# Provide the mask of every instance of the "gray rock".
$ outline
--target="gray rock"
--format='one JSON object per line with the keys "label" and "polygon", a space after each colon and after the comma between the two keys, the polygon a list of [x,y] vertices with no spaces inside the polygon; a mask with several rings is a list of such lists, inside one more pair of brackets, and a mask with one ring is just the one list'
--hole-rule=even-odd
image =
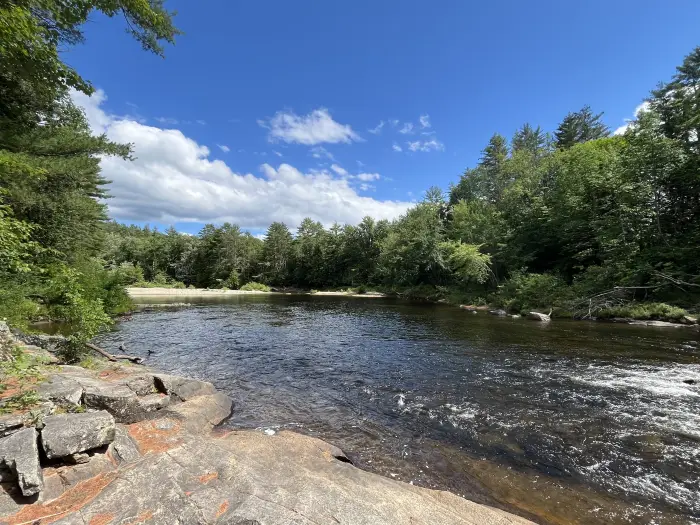
{"label": "gray rock", "polygon": [[507,313],[506,311],[501,309],[496,309],[498,310],[491,310],[490,309],[489,314],[503,317],[507,315]]}
{"label": "gray rock", "polygon": [[83,387],[76,381],[65,376],[59,375],[53,375],[48,382],[41,383],[37,388],[37,392],[42,399],[49,400],[61,406],[79,406],[83,395]]}
{"label": "gray rock", "polygon": [[59,458],[94,449],[111,443],[115,436],[115,421],[111,414],[104,411],[73,414],[65,414],[49,416],[44,419],[44,428],[41,433],[42,446],[48,458]]}
{"label": "gray rock", "polygon": [[513,319],[517,319],[521,318],[521,315],[515,314],[514,314],[510,316]]}
{"label": "gray rock", "polygon": [[20,414],[20,415],[15,414],[13,415],[8,415],[0,417],[0,438],[20,430],[24,425],[24,416]]}
{"label": "gray rock", "polygon": [[0,440],[0,463],[16,474],[19,486],[24,496],[32,496],[40,492],[43,487],[43,478],[39,460],[37,441],[37,431],[33,428],[26,428]]}
{"label": "gray rock", "polygon": [[537,321],[542,322],[550,322],[551,320],[551,314],[545,314],[538,312],[529,312],[527,317],[528,319]]}
{"label": "gray rock", "polygon": [[183,401],[187,401],[195,397],[215,394],[216,390],[211,383],[182,377],[164,374],[154,374],[155,385],[158,390],[164,393],[172,395]]}
{"label": "gray rock", "polygon": [[216,394],[196,397],[186,402],[175,405],[159,412],[159,414],[168,415],[172,415],[184,421],[183,426],[190,431],[194,433],[208,432],[215,426],[227,419],[231,415],[233,407],[233,402],[227,395],[220,393]]}
{"label": "gray rock", "polygon": [[144,412],[153,412],[164,408],[170,405],[170,396],[163,394],[151,394],[146,396],[140,397],[138,398],[138,402]]}
{"label": "gray rock", "polygon": [[125,385],[113,384],[103,382],[98,385],[85,387],[83,398],[85,405],[89,408],[105,410],[114,416],[117,422],[124,423],[133,423],[144,419],[144,412],[135,393]]}
{"label": "gray rock", "polygon": [[154,383],[154,377],[151,375],[140,375],[129,379],[125,382],[126,386],[139,396],[144,396],[152,394],[156,391]]}
{"label": "gray rock", "polygon": [[114,441],[109,446],[107,452],[115,461],[118,464],[134,461],[141,457],[141,455],[136,445],[131,438],[123,425],[118,424],[116,428]]}

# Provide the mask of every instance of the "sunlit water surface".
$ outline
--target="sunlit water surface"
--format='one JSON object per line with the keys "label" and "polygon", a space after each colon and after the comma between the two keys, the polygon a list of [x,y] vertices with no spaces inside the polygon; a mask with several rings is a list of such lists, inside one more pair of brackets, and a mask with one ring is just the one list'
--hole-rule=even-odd
{"label": "sunlit water surface", "polygon": [[236,400],[235,414],[227,425],[265,430],[289,429],[317,436],[343,448],[357,466],[418,485],[449,490],[468,498],[514,511],[543,523],[631,523],[680,524],[700,522],[700,333],[690,328],[664,329],[554,320],[550,325],[470,313],[449,306],[417,304],[387,299],[293,296],[233,296],[221,301],[178,310],[137,313],[99,341],[113,351],[123,342],[131,354],[144,356],[153,368],[209,380]]}

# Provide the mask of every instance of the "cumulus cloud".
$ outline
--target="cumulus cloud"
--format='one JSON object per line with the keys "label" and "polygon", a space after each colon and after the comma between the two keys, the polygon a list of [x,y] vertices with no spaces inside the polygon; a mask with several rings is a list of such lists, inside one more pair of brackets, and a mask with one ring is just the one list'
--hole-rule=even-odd
{"label": "cumulus cloud", "polygon": [[344,125],[334,121],[326,108],[320,108],[305,116],[301,116],[289,111],[278,112],[274,117],[268,120],[258,120],[258,125],[269,129],[268,140],[272,142],[282,141],[288,143],[307,145],[316,145],[324,143],[349,143],[363,140],[352,129],[350,125]]}
{"label": "cumulus cloud", "polygon": [[121,220],[162,222],[234,222],[247,229],[265,229],[272,221],[282,221],[294,227],[306,216],[328,225],[336,221],[343,223],[358,223],[366,214],[380,219],[392,219],[400,215],[411,205],[407,202],[379,200],[359,195],[347,179],[338,177],[334,172],[322,171],[305,173],[285,162],[275,167],[267,162],[260,167],[261,176],[235,172],[222,160],[210,160],[210,150],[176,129],[164,129],[145,125],[128,117],[120,118],[109,114],[101,107],[106,98],[103,91],[98,91],[91,98],[81,94],[74,94],[75,103],[83,107],[95,133],[105,132],[112,141],[133,144],[136,160],[131,162],[111,157],[102,159],[103,176],[112,182],[108,189],[112,197],[108,202],[111,217]]}
{"label": "cumulus cloud", "polygon": [[356,178],[362,181],[368,182],[371,181],[378,180],[380,179],[380,175],[376,173],[361,173],[356,176]]}
{"label": "cumulus cloud", "polygon": [[[633,119],[625,119],[625,124],[617,128],[613,133],[615,135],[623,135],[629,128],[633,123]],[[647,101],[645,101],[639,105],[635,108],[634,115],[635,120],[642,112],[649,110],[651,104]]]}
{"label": "cumulus cloud", "polygon": [[393,151],[398,152],[403,152],[402,147],[395,143],[392,146]]}
{"label": "cumulus cloud", "polygon": [[430,128],[431,124],[429,119],[429,115],[425,114],[427,115],[422,115],[419,117],[419,121],[422,128]]}
{"label": "cumulus cloud", "polygon": [[413,133],[413,129],[414,127],[412,123],[404,123],[404,124],[401,130],[399,130],[399,133],[405,134],[409,134]]}
{"label": "cumulus cloud", "polygon": [[217,144],[218,147],[225,153],[231,152],[229,147],[225,145]]}
{"label": "cumulus cloud", "polygon": [[427,141],[419,141],[409,142],[407,143],[409,151],[417,152],[444,151],[444,144],[434,139]]}

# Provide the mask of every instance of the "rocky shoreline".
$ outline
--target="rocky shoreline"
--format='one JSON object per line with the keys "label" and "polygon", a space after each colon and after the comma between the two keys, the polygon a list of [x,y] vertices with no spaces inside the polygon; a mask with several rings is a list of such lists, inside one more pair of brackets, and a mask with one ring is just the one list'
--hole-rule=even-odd
{"label": "rocky shoreline", "polygon": [[159,524],[301,525],[462,524],[506,525],[532,523],[523,518],[460,498],[454,494],[417,487],[357,469],[340,449],[318,439],[286,431],[270,435],[255,430],[231,431],[216,427],[231,415],[234,401],[207,382],[155,372],[143,366],[102,361],[90,368],[57,364],[54,356],[42,348],[15,341],[14,357],[28,356],[42,363],[30,383],[38,398],[33,406],[9,411],[12,386],[0,395],[0,463],[0,524],[14,525],[47,523],[89,525],[152,523]]}

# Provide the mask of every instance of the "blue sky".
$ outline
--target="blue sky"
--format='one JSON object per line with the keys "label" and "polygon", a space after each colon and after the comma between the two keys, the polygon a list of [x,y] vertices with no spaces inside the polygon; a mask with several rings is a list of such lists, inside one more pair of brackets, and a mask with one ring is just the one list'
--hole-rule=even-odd
{"label": "blue sky", "polygon": [[176,23],[184,32],[175,46],[166,48],[166,60],[147,54],[125,33],[121,21],[96,18],[86,27],[87,44],[69,50],[64,58],[101,91],[90,100],[77,96],[97,131],[106,131],[111,138],[134,143],[138,162],[128,165],[114,160],[104,163],[105,176],[113,180],[111,214],[125,223],[175,224],[181,231],[196,232],[204,222],[234,221],[257,233],[273,220],[282,220],[294,228],[306,214],[323,222],[356,222],[364,214],[390,218],[399,214],[433,184],[447,189],[467,166],[473,166],[493,132],[509,135],[526,121],[552,131],[565,114],[589,103],[613,130],[622,125],[658,81],[670,79],[675,67],[697,44],[700,3],[693,0],[637,1],[536,2],[400,1],[280,1],[168,0],[167,6],[178,11]]}

